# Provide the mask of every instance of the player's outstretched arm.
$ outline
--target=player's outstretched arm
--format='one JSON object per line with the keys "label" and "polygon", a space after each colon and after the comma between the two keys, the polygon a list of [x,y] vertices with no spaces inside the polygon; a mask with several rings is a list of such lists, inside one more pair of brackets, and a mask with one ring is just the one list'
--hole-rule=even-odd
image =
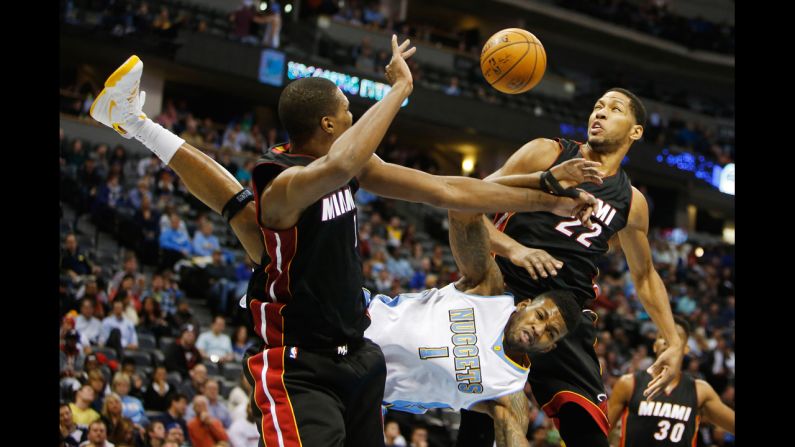
{"label": "player's outstretched arm", "polygon": [[482,219],[482,214],[460,212],[450,210],[448,214],[449,220],[449,241],[452,253],[459,271],[462,277],[457,283],[457,288],[462,291],[480,295],[494,295],[501,294],[503,290],[503,278],[497,264],[490,255],[488,233]]}
{"label": "player's outstretched arm", "polygon": [[380,196],[429,204],[437,207],[469,212],[532,211],[547,211],[563,216],[590,216],[590,211],[585,212],[584,206],[594,206],[590,199],[584,201],[584,197],[575,200],[564,197],[557,197],[534,189],[510,187],[473,178],[457,176],[437,176],[413,169],[386,162],[374,155],[357,177],[362,187]]}
{"label": "player's outstretched arm", "polygon": [[668,346],[647,371],[654,377],[643,394],[650,399],[667,387],[680,371],[683,354],[683,342],[676,331],[668,296],[663,282],[654,268],[647,236],[649,219],[647,202],[641,193],[633,187],[632,207],[630,211],[627,225],[618,234],[638,296],[644,308],[665,337]]}
{"label": "player's outstretched arm", "polygon": [[[550,169],[552,176],[565,188],[584,183],[591,182],[597,184],[602,184],[602,173],[597,168],[601,166],[601,163],[580,158],[574,158],[566,161]],[[524,174],[517,174],[497,176],[493,174],[488,177],[487,181],[507,186],[530,188],[544,190],[541,184],[543,171]]]}
{"label": "player's outstretched arm", "polygon": [[621,376],[614,386],[611,394],[608,400],[608,418],[611,429],[615,428],[617,423],[630,401],[634,387],[634,376],[631,374],[626,374]]}
{"label": "player's outstretched arm", "polygon": [[472,410],[488,414],[494,419],[495,440],[498,447],[529,447],[529,442],[526,438],[530,411],[529,402],[523,391],[518,392],[489,401],[479,403],[472,407]]}
{"label": "player's outstretched arm", "polygon": [[701,401],[700,406],[700,414],[704,422],[712,423],[735,435],[735,411],[722,402],[720,398],[710,384],[702,380],[696,380],[696,386],[698,395]]}
{"label": "player's outstretched arm", "polygon": [[343,186],[360,171],[370,159],[399,110],[402,103],[411,94],[413,87],[412,77],[405,60],[415,52],[416,48],[408,49],[409,39],[398,47],[397,37],[392,35],[392,58],[386,69],[387,78],[393,86],[385,97],[373,106],[349,129],[337,138],[326,155],[315,160],[305,167],[297,166],[289,168],[278,175],[262,193],[262,202],[270,204],[262,209],[262,220],[267,227],[279,229],[292,226],[300,213],[308,206],[330,192]]}

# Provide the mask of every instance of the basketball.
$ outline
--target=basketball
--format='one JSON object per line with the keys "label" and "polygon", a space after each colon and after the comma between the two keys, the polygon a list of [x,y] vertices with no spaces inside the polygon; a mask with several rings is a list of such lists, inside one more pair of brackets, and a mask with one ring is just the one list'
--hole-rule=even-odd
{"label": "basketball", "polygon": [[501,92],[509,94],[519,94],[530,90],[539,83],[545,72],[547,59],[543,45],[532,33],[518,28],[509,28],[500,31],[491,36],[484,45],[480,57],[480,66],[485,79],[491,86]]}

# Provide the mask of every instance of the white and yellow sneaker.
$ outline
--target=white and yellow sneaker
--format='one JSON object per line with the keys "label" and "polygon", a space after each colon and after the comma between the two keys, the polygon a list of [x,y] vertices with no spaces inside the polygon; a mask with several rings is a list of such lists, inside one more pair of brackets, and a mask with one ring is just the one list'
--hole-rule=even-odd
{"label": "white and yellow sneaker", "polygon": [[136,132],[147,118],[142,109],[145,98],[145,93],[139,91],[141,77],[143,70],[143,62],[134,54],[123,64],[111,74],[104,84],[104,88],[94,101],[90,109],[90,114],[94,119],[107,126],[112,128],[125,138],[132,138]]}

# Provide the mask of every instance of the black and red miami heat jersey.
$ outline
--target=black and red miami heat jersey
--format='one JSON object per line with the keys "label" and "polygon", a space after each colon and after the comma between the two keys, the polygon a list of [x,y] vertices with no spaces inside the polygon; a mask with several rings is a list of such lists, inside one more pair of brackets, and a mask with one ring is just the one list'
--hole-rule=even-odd
{"label": "black and red miami heat jersey", "polygon": [[[631,183],[625,172],[619,169],[616,174],[603,179],[603,184],[585,183],[577,186],[593,195],[599,201],[590,220],[596,225],[590,230],[575,218],[563,217],[547,212],[499,213],[495,218],[496,227],[523,245],[547,251],[550,255],[564,263],[557,276],[533,280],[524,268],[514,265],[509,259],[497,256],[496,260],[504,277],[507,287],[516,297],[517,301],[554,289],[566,289],[574,292],[582,307],[587,300],[595,299],[594,281],[599,272],[595,262],[608,251],[608,240],[626,225],[631,205],[632,195]],[[582,157],[579,143],[569,140],[557,139],[562,150],[552,167],[573,158]]]}
{"label": "black and red miami heat jersey", "polygon": [[698,413],[698,402],[695,379],[688,374],[683,373],[679,382],[669,395],[662,393],[655,397],[653,401],[647,401],[643,393],[652,377],[644,371],[634,373],[634,389],[629,403],[622,416],[621,447],[672,447],[695,446],[699,420]]}
{"label": "black and red miami heat jersey", "polygon": [[247,297],[247,304],[253,318],[254,331],[265,340],[268,347],[291,346],[327,348],[362,340],[364,331],[371,324],[366,312],[362,286],[364,282],[358,250],[357,209],[353,199],[359,185],[355,179],[323,197],[305,209],[294,227],[283,230],[272,230],[265,227],[260,220],[261,210],[269,205],[260,201],[266,186],[282,171],[293,166],[307,166],[315,157],[289,153],[289,143],[268,149],[254,168],[252,176],[257,208],[258,222],[263,234],[266,251],[250,282]]}

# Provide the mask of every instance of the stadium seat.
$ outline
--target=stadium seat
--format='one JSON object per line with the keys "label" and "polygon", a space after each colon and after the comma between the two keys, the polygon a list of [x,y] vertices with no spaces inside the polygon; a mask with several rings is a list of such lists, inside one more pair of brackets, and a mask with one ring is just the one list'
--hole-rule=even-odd
{"label": "stadium seat", "polygon": [[152,359],[149,353],[145,352],[136,351],[130,350],[124,350],[124,359],[130,358],[134,361],[136,366],[152,366]]}
{"label": "stadium seat", "polygon": [[160,337],[159,342],[159,347],[161,351],[165,352],[169,345],[170,345],[175,342],[175,338],[171,337]]}
{"label": "stadium seat", "polygon": [[167,378],[167,382],[171,385],[175,387],[179,385],[183,380],[183,379],[179,372],[175,371],[173,371],[168,373]]}
{"label": "stadium seat", "polygon": [[106,347],[96,347],[94,348],[93,348],[95,353],[100,354],[100,353],[104,355],[109,359],[107,360],[118,360],[118,357],[116,352],[114,349]]}
{"label": "stadium seat", "polygon": [[239,380],[241,374],[243,369],[242,365],[236,362],[230,362],[223,365],[223,376],[227,379],[233,381]]}
{"label": "stadium seat", "polygon": [[156,340],[154,336],[150,334],[146,333],[142,333],[138,333],[139,348],[143,350],[153,350],[157,348]]}
{"label": "stadium seat", "polygon": [[210,361],[203,361],[202,363],[204,364],[207,369],[207,372],[208,376],[216,376],[220,375],[220,370],[219,365]]}

